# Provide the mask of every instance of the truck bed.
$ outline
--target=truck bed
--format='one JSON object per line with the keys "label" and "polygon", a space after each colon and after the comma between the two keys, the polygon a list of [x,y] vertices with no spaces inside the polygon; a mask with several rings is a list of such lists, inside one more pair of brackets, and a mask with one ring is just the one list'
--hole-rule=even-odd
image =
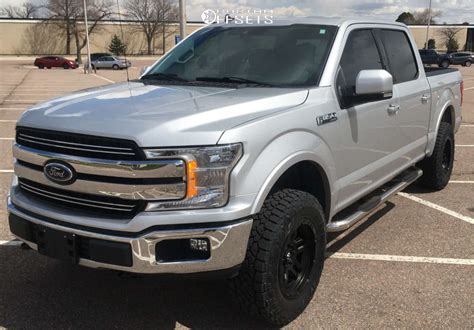
{"label": "truck bed", "polygon": [[448,68],[430,67],[424,67],[425,72],[427,77],[431,77],[434,76],[458,71],[458,69],[454,68]]}

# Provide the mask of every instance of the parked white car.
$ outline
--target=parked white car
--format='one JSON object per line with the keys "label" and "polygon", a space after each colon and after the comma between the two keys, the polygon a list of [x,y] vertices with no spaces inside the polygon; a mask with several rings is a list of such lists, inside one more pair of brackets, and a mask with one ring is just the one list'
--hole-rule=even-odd
{"label": "parked white car", "polygon": [[92,68],[95,69],[110,68],[116,70],[123,69],[131,66],[131,62],[127,60],[114,56],[103,56],[94,61],[91,61]]}

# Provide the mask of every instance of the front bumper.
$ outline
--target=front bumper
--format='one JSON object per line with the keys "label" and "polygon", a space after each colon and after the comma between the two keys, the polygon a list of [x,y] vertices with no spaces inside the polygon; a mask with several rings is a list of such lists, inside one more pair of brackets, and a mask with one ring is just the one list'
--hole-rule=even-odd
{"label": "front bumper", "polygon": [[[91,260],[95,257],[85,257],[80,255],[75,259],[78,264],[94,268],[104,268],[137,273],[168,273],[180,274],[206,272],[229,269],[239,265],[243,262],[252,225],[252,219],[230,222],[219,225],[200,226],[195,228],[191,226],[177,229],[151,229],[132,237],[100,233],[89,231],[85,228],[71,228],[64,225],[50,222],[41,217],[37,217],[17,207],[9,201],[8,206],[11,221],[24,221],[30,226],[37,228],[45,228],[78,237],[82,240],[94,240],[99,246],[116,245],[125,246],[131,258],[130,266],[119,265],[115,262],[116,258],[112,257],[110,262]],[[206,259],[166,262],[157,260],[156,251],[156,246],[159,242],[183,239],[207,239],[210,244],[210,257]],[[38,250],[38,239],[33,235],[19,235],[17,231],[16,237],[30,246],[33,250]],[[113,249],[106,247],[108,253],[113,253]],[[47,241],[40,244],[48,244]],[[123,254],[124,249],[120,248]]]}

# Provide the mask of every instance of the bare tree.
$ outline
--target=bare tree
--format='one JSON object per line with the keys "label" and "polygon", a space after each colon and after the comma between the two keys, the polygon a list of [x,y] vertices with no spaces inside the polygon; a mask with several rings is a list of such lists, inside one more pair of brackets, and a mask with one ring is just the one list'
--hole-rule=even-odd
{"label": "bare tree", "polygon": [[169,0],[125,0],[125,8],[127,12],[126,15],[129,19],[136,21],[139,25],[142,32],[144,33],[147,45],[147,55],[153,55],[153,43],[155,36],[161,31],[163,34],[163,39],[166,39],[166,21],[171,19],[177,17],[177,11],[176,6]]}
{"label": "bare tree", "polygon": [[439,31],[439,32],[443,37],[448,52],[457,51],[459,48],[459,43],[457,38],[457,34],[463,29],[453,28],[444,28]]}
{"label": "bare tree", "polygon": [[20,6],[14,6],[10,5],[3,8],[2,9],[2,14],[7,17],[10,18],[32,18],[36,17],[39,7],[30,2],[25,2]]}
{"label": "bare tree", "polygon": [[[86,46],[86,37],[84,21],[84,9],[82,0],[49,0],[49,2],[45,7],[50,12],[49,21],[57,26],[60,30],[64,31],[66,39],[66,53],[70,55],[72,38],[74,37],[76,48],[76,54],[78,62],[81,63],[81,50]],[[89,36],[98,31],[98,23],[112,15],[112,0],[88,0],[87,5],[87,11],[89,23]]]}
{"label": "bare tree", "polygon": [[[90,36],[99,29],[98,23],[110,17],[113,13],[111,9],[112,2],[108,0],[100,0],[91,1],[89,0],[87,11],[88,20],[89,24],[88,29],[89,36]],[[81,55],[81,50],[85,47],[87,42],[85,25],[81,23],[84,21],[84,11],[82,6],[81,9],[80,14],[74,21],[72,27],[76,45],[76,57],[78,62],[82,64]],[[80,0],[76,0],[80,2]]]}
{"label": "bare tree", "polygon": [[[419,11],[415,11],[413,14],[415,24],[428,24],[428,22],[430,15],[430,9],[427,8]],[[438,10],[431,10],[431,17],[430,24],[434,24],[437,22],[434,20],[442,15],[442,11]]]}
{"label": "bare tree", "polygon": [[50,0],[48,4],[44,7],[48,10],[49,14],[50,21],[54,24],[61,30],[65,31],[66,40],[65,51],[66,55],[71,53],[71,43],[72,35],[71,22],[73,18],[78,16],[81,10],[80,7],[80,3],[76,0]]}
{"label": "bare tree", "polygon": [[162,46],[162,54],[166,53],[166,41],[167,37],[176,33],[176,28],[169,25],[167,28],[167,23],[178,20],[179,10],[175,3],[173,3],[168,0],[159,0],[160,17],[161,23]]}

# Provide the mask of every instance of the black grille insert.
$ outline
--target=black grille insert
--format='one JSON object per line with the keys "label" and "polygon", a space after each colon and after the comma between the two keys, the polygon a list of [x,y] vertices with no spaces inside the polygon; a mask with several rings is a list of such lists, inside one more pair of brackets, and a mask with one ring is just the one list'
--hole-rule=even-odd
{"label": "black grille insert", "polygon": [[21,127],[17,127],[16,136],[16,142],[21,145],[39,150],[69,155],[92,158],[116,160],[144,160],[145,156],[135,142],[129,140],[117,139],[95,136],[54,131]]}
{"label": "black grille insert", "polygon": [[23,193],[59,206],[66,206],[104,217],[132,218],[136,214],[144,209],[146,202],[144,201],[127,200],[115,197],[100,196],[96,195],[80,193],[55,188],[39,184],[23,178],[19,178],[19,186]]}

